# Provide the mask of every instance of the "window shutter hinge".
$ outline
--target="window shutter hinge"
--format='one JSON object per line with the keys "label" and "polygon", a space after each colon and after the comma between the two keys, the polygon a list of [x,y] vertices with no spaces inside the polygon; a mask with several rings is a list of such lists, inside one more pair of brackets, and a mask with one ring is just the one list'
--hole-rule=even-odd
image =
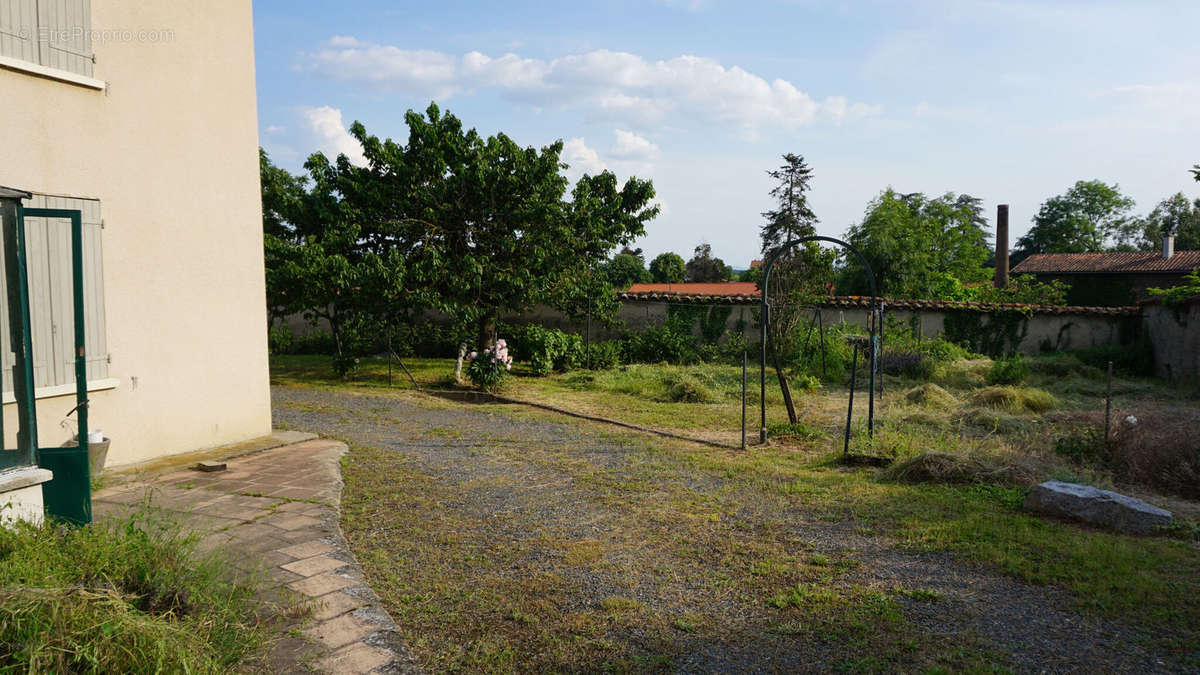
{"label": "window shutter hinge", "polygon": [[102,219],[100,221],[100,228],[103,229],[105,228],[105,221],[106,220]]}
{"label": "window shutter hinge", "polygon": [[111,353],[105,355],[105,359],[107,364],[111,364]]}

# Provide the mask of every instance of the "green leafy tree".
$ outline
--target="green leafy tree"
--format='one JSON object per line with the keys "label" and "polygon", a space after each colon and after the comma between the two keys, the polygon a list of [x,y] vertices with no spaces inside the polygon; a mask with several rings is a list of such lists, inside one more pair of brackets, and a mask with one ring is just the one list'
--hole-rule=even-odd
{"label": "green leafy tree", "polygon": [[369,166],[362,170],[338,159],[338,172],[344,179],[349,210],[357,216],[379,224],[379,241],[409,260],[413,282],[429,290],[435,306],[476,327],[481,350],[495,341],[495,323],[502,313],[520,313],[542,304],[579,316],[589,312],[602,320],[614,315],[618,305],[606,275],[596,273],[610,251],[644,234],[644,224],[658,213],[651,182],[631,177],[621,186],[612,172],[581,176],[567,200],[568,181],[562,174],[561,141],[542,148],[522,147],[502,133],[485,139],[474,130],[465,130],[460,120],[431,103],[424,115],[409,111],[405,117],[410,133],[405,146],[371,136],[356,122],[350,133],[361,142]]}
{"label": "green leafy tree", "polygon": [[654,282],[659,283],[680,283],[684,281],[687,273],[686,264],[682,257],[672,252],[666,252],[654,257],[649,266],[649,271]]}
{"label": "green leafy tree", "polygon": [[816,234],[815,225],[819,221],[806,200],[813,172],[801,155],[787,153],[782,156],[784,163],[778,168],[766,173],[778,183],[770,192],[770,196],[776,201],[776,208],[762,213],[767,222],[761,228],[762,251],[766,253],[788,241]]}
{"label": "green leafy tree", "polygon": [[1197,182],[1200,182],[1200,164],[1197,164],[1190,170],[1194,177]]}
{"label": "green leafy tree", "polygon": [[651,281],[651,274],[645,267],[640,248],[636,251],[626,248],[609,260],[605,266],[605,273],[613,287],[619,289],[628,289],[633,283],[647,283]]}
{"label": "green leafy tree", "polygon": [[693,257],[685,264],[686,273],[685,277],[686,281],[695,283],[706,282],[721,282],[730,281],[732,274],[732,268],[719,258],[712,255],[711,244],[701,244],[695,248]]}
{"label": "green leafy tree", "polygon": [[[889,188],[869,203],[862,223],[850,227],[845,238],[863,254],[872,269],[881,295],[892,297],[919,298],[941,298],[957,287],[986,280],[990,274],[984,266],[990,255],[987,227],[980,200],[969,195],[950,193],[931,199],[920,193],[900,194]],[[839,281],[840,292],[847,294],[865,294],[870,291],[865,270],[856,257],[847,254]]]}
{"label": "green leafy tree", "polygon": [[1144,251],[1156,251],[1161,247],[1164,234],[1175,234],[1175,245],[1178,250],[1200,250],[1200,199],[1190,201],[1180,192],[1159,203],[1144,220],[1137,247]]}
{"label": "green leafy tree", "polygon": [[[415,309],[421,305],[406,287],[407,269],[404,258],[392,250],[376,245],[377,234],[371,223],[357,218],[336,195],[336,188],[328,182],[334,173],[325,155],[314,154],[305,165],[312,179],[293,176],[272,164],[265,152],[259,151],[264,210],[264,243],[268,304],[276,317],[299,313],[314,322],[323,319],[328,322],[335,345],[336,364],[344,372],[355,352],[364,348],[380,317],[397,305]],[[350,166],[343,156],[338,161]]]}
{"label": "green leafy tree", "polygon": [[1033,227],[1017,241],[1012,258],[1014,265],[1034,253],[1069,253],[1100,252],[1120,245],[1120,241],[1130,238],[1129,232],[1138,225],[1129,217],[1135,201],[1121,194],[1118,185],[1108,185],[1098,180],[1079,181],[1065,193],[1046,200],[1035,217]]}

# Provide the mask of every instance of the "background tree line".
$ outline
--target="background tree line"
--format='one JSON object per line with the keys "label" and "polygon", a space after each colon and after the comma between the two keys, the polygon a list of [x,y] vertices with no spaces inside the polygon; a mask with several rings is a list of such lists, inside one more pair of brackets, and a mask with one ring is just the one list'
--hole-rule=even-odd
{"label": "background tree line", "polygon": [[[842,237],[861,252],[873,271],[882,296],[904,298],[1062,304],[1066,296],[1063,284],[1039,284],[1030,277],[1013,277],[1008,289],[994,289],[989,282],[993,275],[995,254],[988,220],[978,197],[950,192],[933,197],[920,193],[901,194],[888,187],[868,204],[861,222],[851,225]],[[1033,217],[1031,229],[1016,241],[1009,261],[1014,266],[1032,254],[1134,251],[1159,251],[1165,234],[1174,234],[1176,250],[1200,250],[1200,199],[1190,199],[1181,192],[1165,198],[1144,215],[1134,214],[1135,201],[1122,193],[1118,185],[1094,180],[1077,182],[1062,194],[1047,198]],[[752,268],[736,274],[719,258],[714,256],[710,246],[702,243],[688,262],[674,252],[660,254],[646,267],[641,250],[627,250],[607,263],[614,286],[621,289],[638,282],[678,282],[761,281],[761,268]],[[777,184],[770,194],[777,207],[762,214],[764,222],[759,231],[763,259],[786,241],[814,234],[818,219],[806,200],[813,172],[802,156],[788,153],[779,168],[768,172]],[[864,268],[856,258],[841,254],[818,256],[818,247],[810,245],[775,270],[802,265],[805,275],[813,278],[809,292],[824,287],[842,295],[862,295],[870,292]],[[1199,164],[1190,170],[1200,182]]]}

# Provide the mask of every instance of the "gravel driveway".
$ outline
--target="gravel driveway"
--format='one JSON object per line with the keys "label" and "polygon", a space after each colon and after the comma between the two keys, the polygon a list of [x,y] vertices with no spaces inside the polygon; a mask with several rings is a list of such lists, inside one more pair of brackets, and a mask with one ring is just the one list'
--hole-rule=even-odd
{"label": "gravel driveway", "polygon": [[1070,594],[1053,588],[1028,586],[943,556],[905,552],[854,524],[831,519],[824,510],[663,450],[659,439],[503,406],[452,403],[414,394],[396,395],[289,387],[273,389],[275,425],[344,440],[352,448],[345,462],[344,530],[370,581],[421,661],[432,670],[664,670],[682,672],[963,669],[976,667],[1059,672],[1168,672],[1183,668],[1145,646],[1143,633],[1075,612]]}

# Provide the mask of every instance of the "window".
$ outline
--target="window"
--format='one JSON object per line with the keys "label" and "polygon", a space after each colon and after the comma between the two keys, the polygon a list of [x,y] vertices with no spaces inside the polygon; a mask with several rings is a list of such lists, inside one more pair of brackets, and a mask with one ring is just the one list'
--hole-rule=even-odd
{"label": "window", "polygon": [[0,56],[40,65],[49,68],[66,71],[89,77],[93,75],[94,58],[91,42],[90,0],[0,0]]}
{"label": "window", "polygon": [[[39,394],[51,388],[74,384],[74,329],[70,226],[68,220],[26,217],[27,264],[35,390]],[[108,355],[106,341],[101,235],[100,203],[95,200],[36,195],[22,204],[29,208],[51,208],[81,210],[82,218],[85,324],[85,347],[87,358],[87,375],[89,382],[107,378]],[[2,387],[5,393],[13,392],[12,369],[14,362],[8,325],[7,293],[0,294],[0,354],[3,371]]]}

